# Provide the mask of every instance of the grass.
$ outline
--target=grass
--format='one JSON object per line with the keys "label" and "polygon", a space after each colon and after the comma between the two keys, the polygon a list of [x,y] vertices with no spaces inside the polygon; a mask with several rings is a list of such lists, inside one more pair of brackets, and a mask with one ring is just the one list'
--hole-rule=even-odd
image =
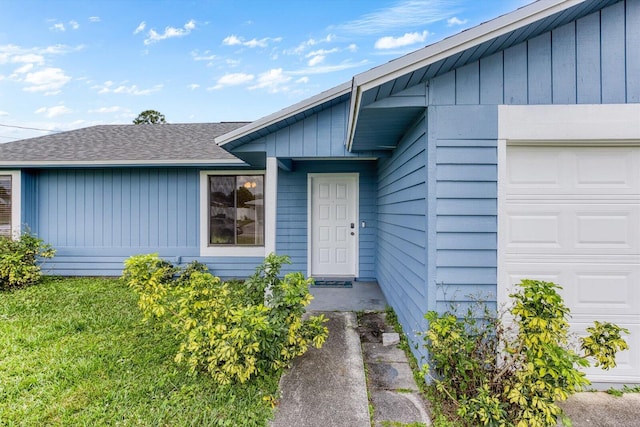
{"label": "grass", "polygon": [[216,384],[206,374],[190,375],[186,367],[176,365],[173,360],[178,344],[172,332],[141,322],[136,295],[118,280],[88,278],[74,279],[45,278],[42,284],[10,292],[0,292],[0,426],[67,426],[102,425],[125,426],[264,426],[272,414],[270,401],[277,392],[278,375],[243,384],[223,387]]}

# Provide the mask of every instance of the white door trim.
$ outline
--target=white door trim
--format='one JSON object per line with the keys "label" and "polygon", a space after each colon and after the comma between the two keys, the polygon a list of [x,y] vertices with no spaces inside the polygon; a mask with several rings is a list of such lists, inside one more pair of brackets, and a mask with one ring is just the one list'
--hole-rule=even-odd
{"label": "white door trim", "polygon": [[356,236],[354,244],[353,277],[355,278],[359,276],[359,215],[359,173],[309,173],[307,176],[307,259],[307,276],[312,277],[312,232],[313,228],[312,219],[312,197],[313,179],[317,177],[349,177],[355,179],[355,190],[353,204],[354,202],[355,230]]}

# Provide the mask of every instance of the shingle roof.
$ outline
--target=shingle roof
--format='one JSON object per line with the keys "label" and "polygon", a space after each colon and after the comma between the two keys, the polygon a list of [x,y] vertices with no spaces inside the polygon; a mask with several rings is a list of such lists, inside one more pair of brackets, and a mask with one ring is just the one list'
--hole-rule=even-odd
{"label": "shingle roof", "polygon": [[220,123],[122,125],[100,125],[39,137],[0,144],[0,166],[59,165],[86,165],[183,164],[209,164],[242,163],[239,159],[218,146],[214,142],[214,138],[248,124],[243,122],[224,122]]}

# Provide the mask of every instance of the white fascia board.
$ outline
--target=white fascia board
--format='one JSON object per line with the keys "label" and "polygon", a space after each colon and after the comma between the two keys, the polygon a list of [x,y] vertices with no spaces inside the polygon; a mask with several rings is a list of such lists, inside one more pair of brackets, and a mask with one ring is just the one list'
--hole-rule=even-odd
{"label": "white fascia board", "polygon": [[350,106],[347,138],[347,150],[351,150],[360,101],[363,92],[448,57],[517,29],[525,26],[584,2],[586,0],[539,0],[533,3],[464,31],[387,63],[354,76],[353,81],[353,94]]}
{"label": "white fascia board", "polygon": [[115,160],[103,161],[99,160],[93,161],[0,161],[0,167],[63,167],[67,166],[78,167],[120,166],[170,166],[174,165],[185,166],[193,165],[194,166],[205,166],[209,167],[218,166],[235,166],[246,165],[245,162],[239,159],[221,159],[208,161],[204,160],[149,160],[145,161],[135,160]]}
{"label": "white fascia board", "polygon": [[258,130],[264,128],[287,118],[295,115],[350,92],[351,90],[351,80],[312,97],[297,103],[291,106],[257,120],[223,135],[219,136],[214,139],[215,143],[222,146],[234,140],[238,139]]}

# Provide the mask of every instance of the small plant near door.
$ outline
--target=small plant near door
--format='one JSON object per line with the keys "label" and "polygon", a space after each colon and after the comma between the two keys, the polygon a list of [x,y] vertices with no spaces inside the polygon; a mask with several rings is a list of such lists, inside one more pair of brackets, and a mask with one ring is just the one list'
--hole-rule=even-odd
{"label": "small plant near door", "polygon": [[555,426],[559,418],[565,426],[570,426],[571,422],[556,403],[583,389],[589,382],[580,369],[590,365],[588,357],[594,357],[596,364],[606,370],[615,367],[615,353],[628,348],[622,336],[627,330],[616,325],[598,322],[586,331],[591,335],[580,338],[582,355],[572,349],[569,340],[569,310],[557,291],[560,287],[553,283],[535,280],[522,280],[518,291],[510,295],[513,303],[507,314],[514,320],[511,325],[485,307],[479,310],[471,308],[460,319],[455,312],[438,313],[431,311],[424,316],[430,322],[425,337],[425,348],[429,351],[430,361],[424,371],[431,379],[436,392],[429,394],[437,400],[436,405],[463,426],[506,426],[529,427]]}
{"label": "small plant near door", "polygon": [[139,294],[138,304],[146,319],[155,319],[174,330],[181,342],[175,358],[176,362],[186,364],[192,372],[205,371],[219,384],[243,383],[250,379],[285,367],[297,356],[306,352],[310,346],[321,347],[327,338],[328,330],[324,324],[326,320],[322,315],[302,319],[304,308],[312,300],[307,287],[312,282],[300,273],[290,273],[280,278],[281,265],[289,261],[287,256],[269,255],[250,278],[243,282],[226,282],[212,275],[204,264],[192,263],[181,271],[152,254],[134,256],[125,261],[124,281]]}

